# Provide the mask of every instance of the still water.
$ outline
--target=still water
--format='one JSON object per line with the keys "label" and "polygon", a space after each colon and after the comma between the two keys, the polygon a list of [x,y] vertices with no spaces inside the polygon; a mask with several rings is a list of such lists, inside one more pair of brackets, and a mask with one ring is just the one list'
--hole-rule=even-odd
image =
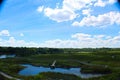
{"label": "still water", "polygon": [[30,65],[22,65],[26,67],[27,68],[25,68],[19,72],[20,75],[29,76],[36,75],[42,72],[57,72],[65,74],[73,74],[82,78],[88,78],[95,77],[102,76],[102,74],[84,74],[80,72],[81,68],[72,68],[68,69],[62,68],[57,68],[53,69],[44,67],[38,67]]}
{"label": "still water", "polygon": [[3,54],[5,55],[0,55],[0,59],[8,58],[12,58],[16,56],[14,55],[7,55]]}

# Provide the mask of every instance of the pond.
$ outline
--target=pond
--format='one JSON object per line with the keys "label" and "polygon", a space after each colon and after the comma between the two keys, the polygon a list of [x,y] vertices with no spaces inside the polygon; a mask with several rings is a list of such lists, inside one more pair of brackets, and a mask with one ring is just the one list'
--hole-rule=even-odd
{"label": "pond", "polygon": [[12,54],[10,55],[2,54],[4,55],[0,55],[0,59],[8,58],[12,58],[16,56]]}
{"label": "pond", "polygon": [[26,67],[27,68],[25,68],[19,72],[19,75],[28,76],[36,75],[42,72],[57,72],[65,74],[73,74],[82,78],[86,78],[97,77],[102,76],[102,74],[84,74],[80,72],[81,68],[72,68],[68,69],[62,68],[57,68],[53,69],[45,67],[38,67],[30,65],[22,65]]}

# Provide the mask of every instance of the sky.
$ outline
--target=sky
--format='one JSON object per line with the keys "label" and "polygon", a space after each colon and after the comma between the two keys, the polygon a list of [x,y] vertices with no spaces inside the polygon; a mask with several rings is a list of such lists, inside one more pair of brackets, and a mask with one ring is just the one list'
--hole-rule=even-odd
{"label": "sky", "polygon": [[116,48],[120,47],[120,9],[116,0],[6,0],[2,6],[0,10],[0,46],[15,47],[41,47],[60,48],[99,48],[103,47]]}

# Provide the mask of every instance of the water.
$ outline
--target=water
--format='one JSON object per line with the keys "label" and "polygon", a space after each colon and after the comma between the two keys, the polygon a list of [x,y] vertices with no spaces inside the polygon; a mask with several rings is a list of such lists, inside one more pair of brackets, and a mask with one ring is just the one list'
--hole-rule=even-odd
{"label": "water", "polygon": [[28,76],[36,75],[42,72],[56,72],[68,74],[73,74],[82,78],[88,78],[95,77],[102,76],[102,74],[83,74],[80,72],[81,68],[69,68],[71,69],[57,68],[53,69],[44,67],[38,67],[30,65],[22,65],[26,67],[27,68],[25,68],[19,72],[19,75]]}
{"label": "water", "polygon": [[7,55],[3,54],[5,55],[0,55],[0,59],[8,58],[12,58],[16,56],[14,55]]}

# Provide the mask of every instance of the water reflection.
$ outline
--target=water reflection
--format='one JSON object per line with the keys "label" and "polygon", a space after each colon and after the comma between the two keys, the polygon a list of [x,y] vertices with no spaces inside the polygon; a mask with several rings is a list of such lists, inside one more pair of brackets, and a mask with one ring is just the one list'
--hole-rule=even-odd
{"label": "water reflection", "polygon": [[22,65],[27,67],[19,72],[20,75],[29,76],[38,74],[42,72],[56,72],[68,74],[73,74],[78,76],[82,78],[86,78],[95,77],[102,76],[102,74],[83,74],[80,72],[81,68],[69,68],[71,69],[58,68],[52,69],[44,67],[38,67],[30,65]]}
{"label": "water reflection", "polygon": [[12,58],[16,56],[14,55],[7,55],[3,54],[5,55],[0,55],[0,59],[8,58]]}

